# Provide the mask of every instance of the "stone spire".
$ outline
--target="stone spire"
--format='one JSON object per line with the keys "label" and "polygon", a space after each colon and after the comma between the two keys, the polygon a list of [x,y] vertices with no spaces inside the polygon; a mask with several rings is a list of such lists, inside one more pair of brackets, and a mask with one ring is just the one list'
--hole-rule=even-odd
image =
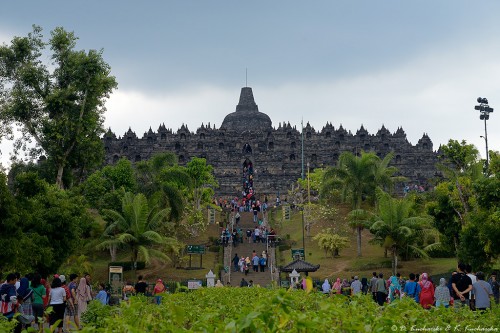
{"label": "stone spire", "polygon": [[258,107],[254,100],[253,91],[252,93],[252,88],[248,87],[243,87],[241,90],[239,102],[236,108],[236,112],[249,111],[254,111],[258,112]]}
{"label": "stone spire", "polygon": [[236,107],[236,111],[227,115],[224,119],[220,129],[233,130],[238,132],[251,131],[263,131],[272,129],[272,122],[269,116],[261,112],[259,112],[258,107],[254,100],[252,88],[248,87],[242,87],[239,102]]}

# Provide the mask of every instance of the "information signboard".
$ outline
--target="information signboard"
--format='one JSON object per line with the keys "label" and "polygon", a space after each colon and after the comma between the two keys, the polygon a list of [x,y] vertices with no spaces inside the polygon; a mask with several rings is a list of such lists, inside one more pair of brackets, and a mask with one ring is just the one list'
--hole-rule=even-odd
{"label": "information signboard", "polygon": [[123,285],[123,267],[121,266],[109,266],[109,283],[111,287],[111,293],[114,295],[121,295],[121,293]]}
{"label": "information signboard", "polygon": [[202,287],[202,281],[200,280],[188,280],[188,289],[191,290],[198,289]]}
{"label": "information signboard", "polygon": [[305,256],[305,253],[303,248],[299,248],[301,249],[292,249],[291,252],[292,256],[292,260],[298,260],[296,259],[304,260]]}
{"label": "information signboard", "polygon": [[205,254],[205,245],[187,245],[186,251],[187,249],[187,254]]}

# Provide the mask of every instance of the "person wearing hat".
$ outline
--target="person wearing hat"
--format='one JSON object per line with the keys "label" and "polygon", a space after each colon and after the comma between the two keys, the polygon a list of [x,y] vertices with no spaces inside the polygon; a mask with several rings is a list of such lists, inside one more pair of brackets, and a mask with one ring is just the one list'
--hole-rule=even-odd
{"label": "person wearing hat", "polygon": [[159,305],[161,304],[161,300],[162,298],[159,294],[165,293],[166,289],[165,285],[163,283],[162,279],[157,279],[155,286],[153,290],[153,296],[155,296],[155,303]]}
{"label": "person wearing hat", "polygon": [[354,279],[351,284],[351,291],[352,295],[354,295],[360,293],[362,289],[362,284],[360,280],[359,282],[358,276],[354,276]]}

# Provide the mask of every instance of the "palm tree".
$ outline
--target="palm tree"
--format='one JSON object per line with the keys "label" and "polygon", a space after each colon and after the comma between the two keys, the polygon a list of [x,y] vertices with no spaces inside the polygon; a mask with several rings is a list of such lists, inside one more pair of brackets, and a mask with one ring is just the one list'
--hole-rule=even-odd
{"label": "palm tree", "polygon": [[409,243],[410,238],[417,232],[425,233],[430,221],[428,217],[415,216],[411,216],[413,203],[409,198],[396,199],[391,197],[389,194],[379,189],[376,192],[378,207],[378,214],[370,229],[377,239],[383,240],[383,246],[391,251],[392,255],[392,272],[396,275],[397,265],[397,257],[400,250],[407,247],[418,253],[422,256],[427,256],[426,252]]}
{"label": "palm tree", "polygon": [[140,192],[145,193],[150,197],[156,198],[160,207],[170,207],[169,220],[180,221],[184,213],[185,205],[185,197],[182,192],[186,189],[190,190],[193,186],[190,177],[185,168],[177,165],[177,158],[175,154],[171,153],[160,153],[153,156],[150,160],[137,163],[136,168],[137,175]]}
{"label": "palm tree", "polygon": [[[341,197],[343,201],[350,201],[352,210],[357,210],[361,208],[363,197],[368,195],[372,191],[375,186],[375,179],[374,174],[376,162],[380,159],[373,153],[369,153],[361,152],[361,156],[356,156],[349,152],[345,152],[340,155],[337,167],[328,169],[325,173],[324,178],[324,184],[323,191],[327,190],[326,186],[337,183],[341,186]],[[363,223],[357,223],[358,219],[354,219],[350,225],[357,230],[357,254],[361,257],[361,233],[366,224]],[[341,180],[336,182],[335,179]]]}
{"label": "palm tree", "polygon": [[136,270],[138,258],[142,257],[146,263],[153,257],[166,261],[170,258],[159,250],[151,247],[155,245],[169,245],[174,246],[177,242],[175,239],[164,237],[154,230],[164,221],[169,212],[169,209],[164,209],[157,211],[149,208],[146,197],[142,194],[135,195],[127,191],[122,199],[122,212],[118,212],[114,210],[104,210],[104,214],[111,222],[104,232],[109,238],[97,245],[98,249],[108,248],[115,246],[124,246],[129,249],[134,267]]}
{"label": "palm tree", "polygon": [[401,176],[394,176],[397,171],[398,171],[397,167],[389,166],[389,162],[390,163],[394,157],[394,153],[390,152],[382,159],[378,158],[373,169],[374,173],[374,179],[375,183],[379,186],[385,191],[392,193],[393,188],[395,183],[400,182],[406,181],[406,178]]}
{"label": "palm tree", "polygon": [[[388,165],[394,156],[394,153],[389,153],[381,160],[375,153],[362,151],[359,157],[350,152],[345,152],[340,155],[337,167],[328,169],[325,173],[323,181],[322,192],[332,192],[336,187],[340,187],[341,200],[350,202],[352,211],[349,216],[349,225],[357,230],[357,253],[360,258],[361,254],[361,239],[362,231],[368,224],[366,212],[361,209],[361,204],[364,199],[376,199],[375,192],[376,188],[380,186],[385,189],[392,189],[394,182],[405,180],[404,178],[394,176],[398,168]],[[326,197],[325,193],[321,196]]]}

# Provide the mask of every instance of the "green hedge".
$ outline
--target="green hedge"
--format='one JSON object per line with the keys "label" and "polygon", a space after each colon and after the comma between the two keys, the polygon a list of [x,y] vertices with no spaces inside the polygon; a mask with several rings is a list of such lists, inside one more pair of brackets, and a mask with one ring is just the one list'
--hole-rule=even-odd
{"label": "green hedge", "polygon": [[167,294],[163,296],[161,305],[151,304],[151,300],[144,297],[132,297],[130,302],[121,302],[120,306],[109,312],[107,308],[91,305],[88,311],[92,313],[83,317],[85,324],[81,332],[261,332],[407,332],[413,331],[452,332],[464,332],[479,328],[483,331],[493,331],[500,326],[500,307],[496,305],[485,313],[474,312],[467,309],[441,308],[426,310],[411,299],[405,298],[381,307],[373,301],[371,295],[357,295],[353,297],[338,295],[329,296],[316,292],[308,293],[302,290],[223,287],[225,288],[203,288],[195,291]]}

